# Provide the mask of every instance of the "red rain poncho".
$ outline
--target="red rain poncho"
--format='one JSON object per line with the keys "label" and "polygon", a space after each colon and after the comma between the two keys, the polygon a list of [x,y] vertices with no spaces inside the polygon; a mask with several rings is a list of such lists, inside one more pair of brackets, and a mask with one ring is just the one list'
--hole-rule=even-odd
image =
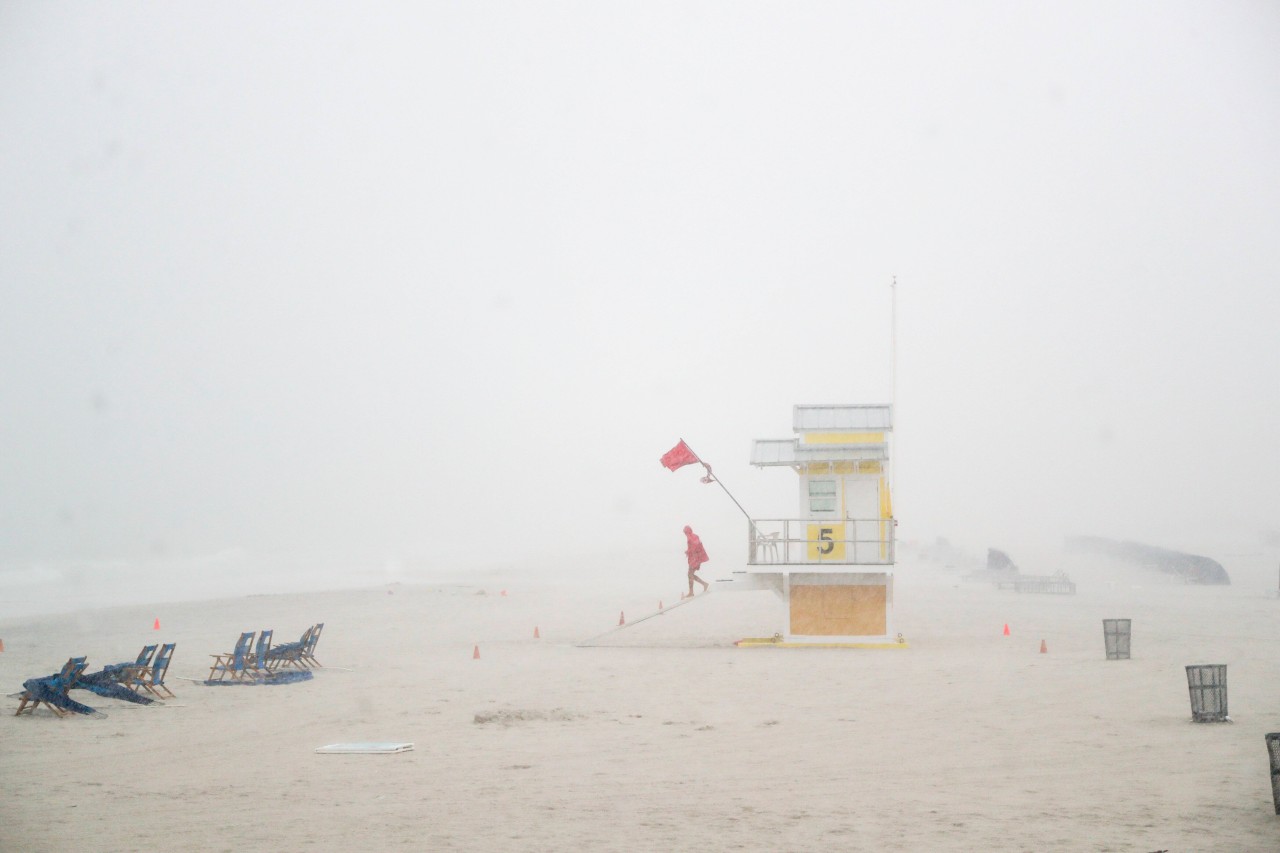
{"label": "red rain poncho", "polygon": [[709,561],[709,557],[699,537],[693,533],[691,527],[685,526],[684,531],[687,541],[686,555],[690,572],[697,571],[702,564]]}

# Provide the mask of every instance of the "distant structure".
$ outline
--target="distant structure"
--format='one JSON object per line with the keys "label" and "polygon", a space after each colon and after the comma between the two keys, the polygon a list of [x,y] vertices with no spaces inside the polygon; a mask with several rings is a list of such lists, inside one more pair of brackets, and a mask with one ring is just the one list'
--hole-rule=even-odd
{"label": "distant structure", "polygon": [[1075,594],[1076,586],[1064,572],[1060,571],[1052,575],[1024,575],[1006,552],[989,547],[986,569],[965,574],[965,580],[991,582],[998,589],[1015,591],[1020,593]]}
{"label": "distant structure", "polygon": [[771,589],[788,604],[788,631],[769,640],[742,640],[739,645],[770,644],[866,647],[906,647],[894,634],[892,618],[895,527],[889,485],[889,436],[892,430],[892,410],[890,405],[795,405],[793,411],[794,439],[756,439],[751,450],[752,466],[790,468],[797,476],[799,510],[795,518],[748,520],[748,567],[719,582],[717,589]]}
{"label": "distant structure", "polygon": [[993,548],[988,548],[985,568],[972,571],[965,574],[962,578],[967,581],[972,581],[998,583],[1003,580],[1020,576],[1020,570],[1006,552]]}
{"label": "distant structure", "polygon": [[1131,542],[1111,540],[1099,537],[1078,536],[1066,538],[1065,548],[1068,553],[1094,554],[1123,560],[1145,568],[1154,569],[1180,577],[1187,583],[1211,585],[1230,585],[1230,578],[1224,567],[1216,561],[1207,557],[1183,553],[1157,547]]}
{"label": "distant structure", "polygon": [[1005,552],[989,547],[987,559],[987,571],[992,572],[1010,572],[1017,573],[1019,569]]}

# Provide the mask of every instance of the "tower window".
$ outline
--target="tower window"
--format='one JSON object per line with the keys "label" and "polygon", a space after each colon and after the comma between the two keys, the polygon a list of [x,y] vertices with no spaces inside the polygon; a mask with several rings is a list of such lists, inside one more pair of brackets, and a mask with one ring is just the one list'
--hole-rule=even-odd
{"label": "tower window", "polygon": [[832,480],[809,480],[808,487],[810,512],[834,512],[836,508],[836,482]]}

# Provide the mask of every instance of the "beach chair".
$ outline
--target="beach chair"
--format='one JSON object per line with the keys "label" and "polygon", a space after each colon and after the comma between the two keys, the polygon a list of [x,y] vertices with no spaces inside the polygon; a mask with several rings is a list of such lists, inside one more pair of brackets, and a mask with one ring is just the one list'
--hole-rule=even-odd
{"label": "beach chair", "polygon": [[309,666],[322,666],[314,656],[314,651],[319,639],[325,623],[317,623],[312,631],[311,635],[301,652],[300,658],[304,665]]}
{"label": "beach chair", "polygon": [[143,688],[143,680],[149,671],[158,646],[154,643],[144,646],[133,664],[119,667],[118,681],[136,692]]}
{"label": "beach chair", "polygon": [[20,703],[15,716],[25,713],[32,714],[39,705],[43,704],[60,717],[65,716],[70,709],[85,713],[92,713],[93,709],[70,700],[67,694],[76,680],[84,671],[87,665],[87,657],[71,657],[59,673],[43,678],[30,679],[24,683],[24,691],[19,695]]}
{"label": "beach chair", "polygon": [[153,663],[142,671],[139,676],[139,687],[159,698],[177,698],[165,685],[165,678],[177,643],[165,643],[156,654]]}
{"label": "beach chair", "polygon": [[211,655],[215,660],[212,665],[208,681],[223,681],[229,674],[233,680],[243,680],[245,676],[245,668],[251,645],[255,636],[256,632],[251,631],[242,633],[236,644],[233,652]]}
{"label": "beach chair", "polygon": [[302,670],[306,668],[301,661],[301,654],[307,648],[311,636],[315,629],[314,625],[308,627],[303,633],[300,640],[281,644],[270,649],[267,654],[268,668],[275,670],[279,670],[285,667],[292,666]]}
{"label": "beach chair", "polygon": [[271,675],[268,663],[268,655],[270,650],[273,629],[264,629],[259,634],[256,646],[248,658],[245,665],[246,675],[257,678]]}

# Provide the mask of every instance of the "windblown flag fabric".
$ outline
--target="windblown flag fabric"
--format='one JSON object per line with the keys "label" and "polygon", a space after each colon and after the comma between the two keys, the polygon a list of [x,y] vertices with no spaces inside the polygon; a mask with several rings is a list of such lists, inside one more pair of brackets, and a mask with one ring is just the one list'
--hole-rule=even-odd
{"label": "windblown flag fabric", "polygon": [[677,445],[661,457],[661,464],[670,470],[674,471],[686,465],[695,463],[700,461],[694,453],[682,439]]}

